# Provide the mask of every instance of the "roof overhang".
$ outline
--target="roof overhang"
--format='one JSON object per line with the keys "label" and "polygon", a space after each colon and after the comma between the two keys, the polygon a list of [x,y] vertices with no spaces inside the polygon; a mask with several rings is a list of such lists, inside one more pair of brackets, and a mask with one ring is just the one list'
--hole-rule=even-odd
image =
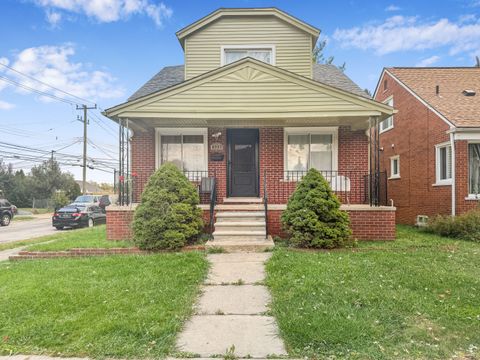
{"label": "roof overhang", "polygon": [[[140,128],[160,126],[262,126],[349,125],[360,128],[367,128],[369,117],[378,117],[383,120],[397,111],[387,105],[313,80],[251,58],[245,58],[238,61],[193,78],[171,87],[116,106],[105,110],[104,115],[116,121],[128,118],[132,128],[136,125]],[[264,104],[260,104],[260,110],[252,108],[248,105],[240,110],[232,110],[244,104],[230,107],[230,102],[234,103],[241,95],[233,85],[232,95],[227,94],[227,105],[213,107],[205,109],[202,104],[197,107],[190,104],[188,99],[176,107],[161,108],[164,104],[179,96],[185,95],[190,91],[198,91],[202,85],[210,85],[216,81],[228,79],[237,79],[241,73],[257,73],[258,77],[250,81],[254,88],[262,84],[262,79],[268,82],[273,80],[292,88],[291,93],[282,94],[282,99],[300,98],[300,101],[291,101],[295,106],[276,107],[271,105],[269,112],[261,108]],[[303,95],[299,96],[298,92],[310,94],[311,102],[306,105],[302,105]],[[270,97],[278,104],[279,100],[273,91]],[[320,100],[316,101],[317,93]],[[246,79],[243,84],[249,83]]]}
{"label": "roof overhang", "polygon": [[289,14],[274,7],[268,8],[220,8],[177,32],[176,35],[181,44],[182,48],[184,48],[184,40],[191,34],[224,16],[274,16],[296,27],[312,36],[312,49],[315,44],[320,34],[320,30],[315,27],[304,22]]}

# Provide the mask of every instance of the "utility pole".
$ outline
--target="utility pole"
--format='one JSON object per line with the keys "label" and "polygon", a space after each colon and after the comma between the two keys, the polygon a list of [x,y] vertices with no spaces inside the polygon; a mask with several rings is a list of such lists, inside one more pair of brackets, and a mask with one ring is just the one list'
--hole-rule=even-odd
{"label": "utility pole", "polygon": [[87,128],[88,122],[87,113],[89,109],[97,109],[96,103],[94,107],[88,107],[87,105],[83,105],[80,107],[77,105],[76,109],[79,110],[83,109],[84,113],[83,120],[84,125],[83,144],[83,166],[82,164],[83,169],[82,186],[82,192],[84,196],[86,193],[86,180],[87,158]]}

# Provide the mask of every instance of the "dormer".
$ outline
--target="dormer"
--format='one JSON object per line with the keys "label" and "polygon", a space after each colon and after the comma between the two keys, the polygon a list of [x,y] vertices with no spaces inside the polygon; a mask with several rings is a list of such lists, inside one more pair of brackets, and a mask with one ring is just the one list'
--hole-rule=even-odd
{"label": "dormer", "polygon": [[225,9],[221,8],[177,32],[177,36],[184,50],[185,66],[185,80],[195,77],[245,57],[251,57],[306,77],[312,78],[312,51],[318,38],[320,31],[316,28],[276,8],[236,9]]}

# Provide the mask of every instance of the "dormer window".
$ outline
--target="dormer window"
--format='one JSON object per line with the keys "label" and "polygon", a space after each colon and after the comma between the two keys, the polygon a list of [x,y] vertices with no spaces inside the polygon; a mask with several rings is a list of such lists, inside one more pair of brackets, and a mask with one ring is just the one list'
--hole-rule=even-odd
{"label": "dormer window", "polygon": [[275,66],[275,50],[273,45],[263,45],[247,46],[243,45],[237,46],[238,45],[233,46],[222,46],[221,63],[222,66],[232,63],[239,60],[243,58],[250,57],[267,63]]}

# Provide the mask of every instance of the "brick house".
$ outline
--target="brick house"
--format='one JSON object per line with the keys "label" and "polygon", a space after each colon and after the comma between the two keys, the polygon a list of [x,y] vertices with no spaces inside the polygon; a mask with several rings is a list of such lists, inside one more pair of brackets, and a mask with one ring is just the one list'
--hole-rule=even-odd
{"label": "brick house", "polygon": [[478,206],[480,186],[480,68],[385,68],[381,75],[374,96],[376,100],[389,104],[397,109],[398,113],[380,123],[380,168],[388,172],[388,198],[392,199],[397,209],[397,223],[414,224],[418,215],[432,216],[438,214],[460,214]]}
{"label": "brick house", "polygon": [[[351,216],[354,236],[360,239],[394,239],[395,208],[383,206],[372,198],[370,151],[371,143],[368,135],[371,125],[393,114],[393,108],[370,98],[340,70],[332,65],[312,64],[312,52],[319,35],[318,29],[275,8],[256,9],[220,9],[175,33],[184,52],[185,65],[165,67],[129,98],[127,102],[108,109],[105,115],[131,130],[131,165],[133,202],[138,202],[148,177],[164,162],[173,162],[198,186],[206,219],[215,223],[214,239],[225,240],[239,236],[253,241],[265,238],[265,233],[272,235],[281,234],[280,215],[297,182],[310,167],[321,170]],[[131,217],[120,208],[109,210],[111,226],[109,238],[125,237],[118,225]]]}

